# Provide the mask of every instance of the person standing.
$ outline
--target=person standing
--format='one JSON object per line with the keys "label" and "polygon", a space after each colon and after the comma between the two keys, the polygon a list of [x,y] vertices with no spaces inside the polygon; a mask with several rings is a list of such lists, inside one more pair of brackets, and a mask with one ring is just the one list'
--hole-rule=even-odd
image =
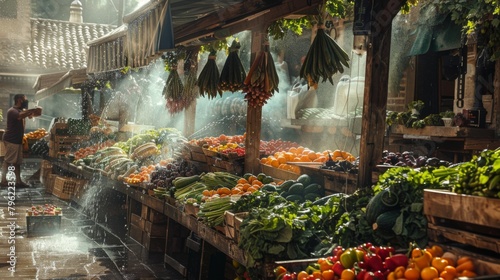
{"label": "person standing", "polygon": [[28,100],[24,94],[16,94],[14,97],[14,104],[7,112],[7,127],[3,136],[3,140],[6,152],[2,166],[2,178],[0,184],[3,187],[14,187],[7,180],[7,174],[9,171],[13,171],[15,178],[15,187],[23,188],[24,187],[29,187],[29,185],[23,182],[20,175],[21,173],[20,167],[23,159],[23,149],[22,144],[25,127],[25,117],[33,118],[34,113],[30,111],[27,111],[28,105]]}

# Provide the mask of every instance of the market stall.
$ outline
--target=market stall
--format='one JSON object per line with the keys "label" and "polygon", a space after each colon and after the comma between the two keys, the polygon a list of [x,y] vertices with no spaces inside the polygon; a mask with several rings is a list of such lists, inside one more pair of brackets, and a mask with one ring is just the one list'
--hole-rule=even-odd
{"label": "market stall", "polygon": [[[488,148],[479,158],[468,153],[460,165],[434,157],[419,157],[411,151],[384,152],[386,126],[387,82],[391,24],[380,26],[377,34],[358,32],[366,44],[367,59],[363,113],[357,129],[350,125],[339,126],[338,130],[359,135],[360,146],[359,157],[341,149],[313,150],[297,142],[278,139],[262,140],[262,102],[272,96],[277,83],[265,25],[278,18],[311,9],[304,1],[249,1],[227,6],[224,10],[181,25],[174,24],[175,39],[175,46],[188,46],[198,40],[235,33],[244,29],[252,29],[251,65],[243,89],[247,103],[245,134],[224,134],[188,139],[187,132],[168,127],[153,127],[123,131],[138,124],[124,119],[118,133],[103,133],[105,120],[100,119],[91,129],[86,119],[55,123],[50,135],[49,151],[41,173],[48,191],[63,199],[77,202],[83,199],[88,188],[105,188],[125,196],[127,224],[130,237],[152,252],[164,253],[164,262],[188,278],[212,274],[214,278],[288,279],[308,277],[354,279],[364,270],[369,277],[423,279],[500,274],[495,215],[485,216],[486,221],[475,222],[469,217],[461,216],[461,208],[479,204],[496,209],[495,199],[499,199],[498,151],[493,150],[497,144],[492,130],[468,127],[407,128],[395,125],[391,127],[390,144],[411,139],[444,141],[461,143],[455,149],[477,151]],[[104,72],[119,69],[124,60],[97,61],[98,54],[105,47],[121,58],[124,53],[133,54],[133,66],[144,66],[163,49],[141,54],[135,40],[139,39],[151,46],[159,35],[151,25],[150,36],[139,37],[138,27],[180,3],[174,1],[170,7],[159,5],[148,6],[149,16],[145,21],[137,14],[128,17],[129,29],[93,43],[93,75],[102,77]],[[179,57],[172,65],[165,54],[164,66],[170,70],[164,90],[166,96],[179,89],[180,75],[187,67],[178,68]],[[388,10],[393,18],[404,2],[381,1],[372,7],[375,12]],[[396,250],[412,252],[399,257],[402,261],[393,267],[383,265]],[[330,129],[329,124],[308,122],[304,132],[311,133],[320,127]],[[216,87],[200,92],[215,98],[219,93]],[[129,40],[130,50],[119,49],[128,44],[112,44],[117,40]],[[184,124],[192,132],[193,110]],[[167,108],[176,110],[171,101],[180,101],[166,98]],[[469,229],[463,230],[454,225],[468,222]],[[206,64],[214,64],[215,56],[211,53]],[[305,59],[316,66],[318,58],[309,58]],[[130,72],[115,75],[126,80]],[[198,65],[185,58],[189,67]],[[321,76],[310,74],[310,81]],[[444,218],[441,213],[454,213]],[[209,259],[221,260],[217,265]],[[329,39],[324,34],[315,37]],[[353,270],[355,263],[361,271]],[[444,247],[449,255],[445,260]],[[258,11],[249,12],[257,5]]]}

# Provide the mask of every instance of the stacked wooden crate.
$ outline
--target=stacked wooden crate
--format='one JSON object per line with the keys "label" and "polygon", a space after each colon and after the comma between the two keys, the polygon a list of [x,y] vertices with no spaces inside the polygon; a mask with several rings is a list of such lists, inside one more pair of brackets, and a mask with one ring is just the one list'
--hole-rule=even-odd
{"label": "stacked wooden crate", "polygon": [[167,223],[167,217],[163,214],[151,208],[146,205],[135,202],[137,205],[136,209],[140,209],[140,213],[137,211],[132,212],[130,216],[130,227],[129,236],[136,241],[145,247],[148,252],[164,252],[165,248],[166,231]]}
{"label": "stacked wooden crate", "polygon": [[73,135],[69,134],[68,123],[54,123],[50,131],[49,148],[49,156],[55,158],[69,154],[73,145],[79,142],[88,140],[88,135]]}
{"label": "stacked wooden crate", "polygon": [[500,274],[500,199],[458,194],[451,192],[440,190],[426,190],[424,192],[424,213],[429,221],[428,226],[428,233],[430,241],[446,246],[450,250],[455,251],[459,254],[464,255],[472,255],[477,261],[479,274],[482,275]]}

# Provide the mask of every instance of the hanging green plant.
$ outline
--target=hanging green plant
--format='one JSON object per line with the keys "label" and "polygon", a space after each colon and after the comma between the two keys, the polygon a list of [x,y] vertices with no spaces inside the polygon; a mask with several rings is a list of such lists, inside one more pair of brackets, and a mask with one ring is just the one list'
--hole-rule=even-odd
{"label": "hanging green plant", "polygon": [[169,112],[173,114],[177,113],[183,110],[184,106],[183,105],[183,95],[182,97],[183,90],[183,86],[179,75],[177,71],[177,65],[171,65],[171,70],[168,77],[163,90],[163,95],[166,101],[166,106]]}
{"label": "hanging green plant", "polygon": [[243,83],[246,77],[246,73],[238,54],[241,44],[235,39],[232,43],[229,49],[229,53],[220,75],[219,84],[219,88],[223,91],[229,91],[234,92],[243,89]]}
{"label": "hanging green plant", "polygon": [[275,91],[278,92],[279,77],[276,70],[274,61],[269,51],[269,44],[266,44],[263,50],[256,57],[244,81],[244,86],[245,98],[250,106],[255,107],[261,107],[266,104],[268,99],[270,99]]}
{"label": "hanging green plant", "polygon": [[209,55],[207,62],[201,72],[198,78],[198,82],[199,92],[201,96],[205,97],[205,94],[209,99],[213,99],[217,97],[217,93],[222,97],[222,92],[219,88],[219,78],[220,74],[215,60],[216,58],[216,51],[212,50]]}

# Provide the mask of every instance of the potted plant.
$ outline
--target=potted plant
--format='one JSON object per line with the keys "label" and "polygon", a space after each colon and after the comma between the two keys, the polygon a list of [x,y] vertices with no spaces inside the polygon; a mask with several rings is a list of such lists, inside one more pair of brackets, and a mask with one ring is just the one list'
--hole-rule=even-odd
{"label": "potted plant", "polygon": [[449,127],[452,126],[453,122],[453,117],[454,119],[455,113],[452,111],[444,111],[446,112],[441,112],[440,115],[443,121],[445,126]]}
{"label": "potted plant", "polygon": [[411,111],[413,116],[414,115],[419,115],[421,110],[424,108],[425,104],[424,102],[420,100],[415,100],[417,101],[413,101],[408,104],[408,107]]}

